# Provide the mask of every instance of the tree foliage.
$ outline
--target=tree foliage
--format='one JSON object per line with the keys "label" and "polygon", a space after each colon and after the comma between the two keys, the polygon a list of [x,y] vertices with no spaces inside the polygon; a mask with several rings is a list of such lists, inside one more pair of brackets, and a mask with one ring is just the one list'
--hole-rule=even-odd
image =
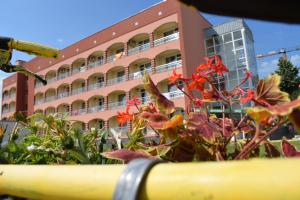
{"label": "tree foliage", "polygon": [[281,76],[281,82],[280,87],[281,91],[283,91],[289,93],[292,100],[296,99],[300,93],[299,87],[300,81],[299,73],[299,69],[295,66],[288,60],[284,58],[280,58],[278,64],[278,69],[274,72]]}

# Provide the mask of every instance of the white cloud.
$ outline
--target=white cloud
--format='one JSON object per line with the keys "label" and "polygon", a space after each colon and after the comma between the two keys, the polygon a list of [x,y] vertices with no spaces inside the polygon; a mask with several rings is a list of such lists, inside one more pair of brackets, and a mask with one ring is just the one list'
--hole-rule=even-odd
{"label": "white cloud", "polygon": [[278,67],[277,65],[278,63],[278,59],[276,59],[269,61],[265,61],[261,62],[258,66],[258,71],[260,78],[266,77],[267,76],[274,72]]}

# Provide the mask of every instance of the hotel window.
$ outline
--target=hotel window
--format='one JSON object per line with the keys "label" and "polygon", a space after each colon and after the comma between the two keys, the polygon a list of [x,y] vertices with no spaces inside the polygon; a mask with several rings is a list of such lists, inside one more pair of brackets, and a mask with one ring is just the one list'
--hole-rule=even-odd
{"label": "hotel window", "polygon": [[126,100],[126,95],[125,94],[122,94],[118,95],[118,104],[119,106],[123,105]]}
{"label": "hotel window", "polygon": [[166,37],[173,34],[178,32],[178,28],[175,28],[175,29],[168,31],[167,31],[163,33],[164,37]]}
{"label": "hotel window", "polygon": [[181,55],[179,54],[172,56],[166,58],[166,63],[169,63],[174,62],[180,60],[181,60]]}
{"label": "hotel window", "polygon": [[234,40],[241,39],[242,38],[242,34],[241,31],[235,31],[234,33],[233,31],[233,36]]}
{"label": "hotel window", "polygon": [[117,81],[120,82],[124,80],[123,77],[124,79],[125,71],[119,71],[121,72],[117,72]]}
{"label": "hotel window", "polygon": [[225,34],[224,37],[224,43],[232,41],[232,37],[231,33],[227,33],[229,34]]}

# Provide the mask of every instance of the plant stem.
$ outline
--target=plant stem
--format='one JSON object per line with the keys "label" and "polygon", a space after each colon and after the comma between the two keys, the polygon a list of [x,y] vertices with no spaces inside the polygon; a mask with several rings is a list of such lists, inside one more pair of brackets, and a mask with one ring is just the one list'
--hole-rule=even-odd
{"label": "plant stem", "polygon": [[238,159],[242,159],[246,158],[246,157],[248,154],[249,153],[254,149],[263,141],[266,139],[272,134],[282,125],[285,123],[285,120],[284,120],[280,122],[274,127],[266,134],[260,138],[259,137],[258,141],[254,141],[257,139],[258,135],[255,139],[255,140],[251,140],[253,141],[251,145],[251,146],[246,149],[244,147],[244,153],[243,150],[240,154],[242,155],[240,157],[239,155],[235,158]]}

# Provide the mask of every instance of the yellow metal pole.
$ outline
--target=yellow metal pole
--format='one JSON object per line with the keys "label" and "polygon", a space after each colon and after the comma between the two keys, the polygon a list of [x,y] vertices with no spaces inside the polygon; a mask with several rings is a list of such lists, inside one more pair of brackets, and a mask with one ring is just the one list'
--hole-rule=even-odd
{"label": "yellow metal pole", "polygon": [[[265,160],[262,159],[258,160],[223,162],[160,164],[156,165],[151,171],[142,190],[141,199],[157,200],[162,199],[199,200],[197,199],[216,200],[267,200],[265,199],[281,200],[285,199],[290,200],[300,200],[300,159],[281,159]],[[34,166],[0,165],[0,193],[5,194],[10,194],[35,199],[111,199],[113,194],[114,188],[121,173],[126,165],[86,166]]]}

